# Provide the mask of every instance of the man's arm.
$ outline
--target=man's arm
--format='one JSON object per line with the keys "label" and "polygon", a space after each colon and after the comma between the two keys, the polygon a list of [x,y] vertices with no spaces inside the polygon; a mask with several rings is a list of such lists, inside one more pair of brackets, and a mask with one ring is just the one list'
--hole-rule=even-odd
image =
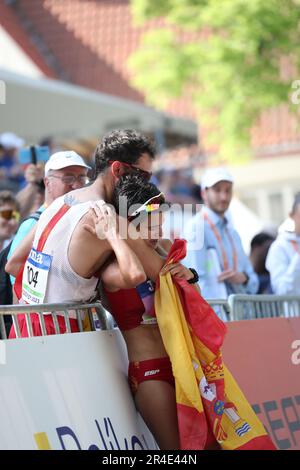
{"label": "man's arm", "polygon": [[24,174],[27,184],[26,186],[17,193],[16,198],[20,205],[21,219],[27,216],[33,205],[38,189],[37,183],[39,183],[43,180],[44,170],[43,166],[40,164],[34,165],[36,164],[31,164],[27,166]]}
{"label": "man's arm", "polygon": [[37,223],[28,233],[22,241],[16,248],[11,257],[8,261],[5,267],[6,272],[7,272],[13,276],[16,277],[20,270],[23,266],[29,254],[33,244],[35,234],[37,227]]}
{"label": "man's arm", "polygon": [[259,284],[258,276],[254,271],[250,261],[244,251],[240,237],[235,230],[232,233],[234,237],[234,241],[236,245],[237,253],[238,258],[239,270],[236,271],[232,269],[229,269],[221,273],[218,278],[219,281],[227,281],[233,284],[237,284],[244,285],[247,294],[256,294],[258,290]]}
{"label": "man's arm", "polygon": [[[15,251],[20,245],[26,236],[35,225],[36,225],[37,221],[33,218],[29,218],[22,223],[19,228],[13,239],[7,258],[7,261],[9,261],[13,255]],[[15,280],[14,276],[10,275],[11,284],[14,285]]]}

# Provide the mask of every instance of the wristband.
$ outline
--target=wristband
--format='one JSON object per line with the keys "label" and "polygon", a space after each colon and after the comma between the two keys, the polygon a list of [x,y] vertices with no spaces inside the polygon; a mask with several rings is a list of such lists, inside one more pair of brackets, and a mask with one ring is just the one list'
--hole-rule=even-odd
{"label": "wristband", "polygon": [[195,276],[191,279],[187,281],[188,283],[193,284],[197,283],[199,280],[199,276],[197,272],[194,268],[189,268],[189,269],[194,275]]}

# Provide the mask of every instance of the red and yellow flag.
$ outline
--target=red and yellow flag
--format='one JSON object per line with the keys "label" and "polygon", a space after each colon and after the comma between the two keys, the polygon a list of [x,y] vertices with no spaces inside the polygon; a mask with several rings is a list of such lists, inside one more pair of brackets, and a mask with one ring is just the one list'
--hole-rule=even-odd
{"label": "red and yellow flag", "polygon": [[[181,449],[203,449],[212,435],[223,449],[272,450],[276,449],[262,424],[256,415],[234,379],[223,363],[221,349],[226,331],[226,326],[217,316],[214,311],[192,286],[184,280],[173,278],[169,273],[160,277],[156,284],[155,301],[155,309],[158,323],[164,344],[172,364],[173,374],[175,378],[177,409]],[[179,262],[186,256],[186,240],[175,240],[168,257],[167,263]]]}

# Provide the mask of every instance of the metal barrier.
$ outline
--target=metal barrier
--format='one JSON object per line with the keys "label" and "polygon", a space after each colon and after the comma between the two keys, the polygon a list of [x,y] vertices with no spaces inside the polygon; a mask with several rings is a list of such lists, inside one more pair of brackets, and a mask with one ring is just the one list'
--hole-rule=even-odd
{"label": "metal barrier", "polygon": [[47,335],[44,317],[45,312],[52,316],[55,330],[55,334],[60,334],[59,326],[57,316],[60,315],[64,317],[66,329],[66,333],[71,333],[69,317],[70,312],[75,313],[78,324],[79,332],[85,331],[84,323],[88,322],[89,330],[109,330],[113,328],[113,321],[111,315],[104,308],[100,302],[90,304],[59,303],[55,304],[41,304],[37,306],[20,304],[11,306],[0,306],[0,338],[7,339],[7,324],[5,324],[5,317],[13,318],[11,323],[13,323],[17,339],[21,337],[20,329],[16,317],[20,314],[25,314],[27,328],[29,337],[33,336],[30,313],[38,313],[41,330],[43,336]]}
{"label": "metal barrier", "polygon": [[[110,330],[117,326],[112,316],[103,306],[100,302],[90,304],[76,304],[72,303],[42,304],[37,306],[27,305],[0,306],[0,338],[7,339],[8,330],[8,326],[5,322],[5,317],[13,318],[11,324],[13,323],[17,339],[21,337],[19,325],[16,319],[18,314],[25,314],[27,328],[29,337],[33,337],[33,332],[30,317],[30,313],[38,313],[41,330],[43,336],[47,335],[44,317],[44,313],[52,315],[56,335],[60,333],[57,317],[59,315],[64,316],[66,328],[66,333],[71,333],[69,317],[70,312],[75,313],[78,324],[79,331],[82,332],[86,330]],[[229,296],[228,301],[223,299],[207,299],[207,301],[222,320],[226,322],[262,318],[287,317],[300,317],[300,296],[251,295],[234,294]],[[89,328],[85,328],[84,324],[88,317]],[[83,321],[83,314],[85,318]]]}
{"label": "metal barrier", "polygon": [[229,295],[228,302],[231,314],[231,320],[242,320],[263,318],[286,317],[300,317],[300,296],[288,296],[266,295],[254,295],[234,294],[236,295]]}
{"label": "metal barrier", "polygon": [[220,319],[224,321],[225,322],[231,321],[231,313],[229,305],[227,300],[221,299],[205,299],[207,302],[213,309]]}

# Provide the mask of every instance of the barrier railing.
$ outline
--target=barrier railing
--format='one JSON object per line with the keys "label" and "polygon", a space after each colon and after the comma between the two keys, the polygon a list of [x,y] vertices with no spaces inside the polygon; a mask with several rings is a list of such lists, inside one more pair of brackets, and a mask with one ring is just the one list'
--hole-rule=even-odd
{"label": "barrier railing", "polygon": [[[78,324],[79,331],[111,330],[116,326],[113,318],[109,312],[104,308],[100,302],[90,304],[75,304],[71,303],[43,304],[37,306],[27,305],[0,306],[0,339],[7,339],[10,325],[13,324],[17,338],[21,337],[19,325],[16,319],[18,314],[25,314],[26,323],[29,337],[33,337],[33,332],[30,317],[30,313],[38,313],[42,335],[47,335],[44,317],[45,313],[52,315],[55,330],[55,334],[60,334],[59,324],[56,317],[60,315],[64,317],[66,329],[66,334],[71,332],[69,317],[69,313],[75,314]],[[251,295],[234,294],[229,296],[228,301],[223,299],[207,299],[207,301],[212,307],[218,316],[224,321],[236,321],[263,318],[286,317],[300,317],[300,296]],[[88,328],[84,325],[88,324]]]}
{"label": "barrier railing", "polygon": [[228,302],[231,314],[231,320],[242,320],[263,318],[286,317],[300,317],[300,296],[255,295],[234,294],[236,295],[229,295]]}
{"label": "barrier railing", "polygon": [[70,333],[71,329],[69,317],[70,313],[75,314],[78,324],[79,331],[82,332],[87,329],[92,331],[99,330],[108,330],[113,328],[112,316],[105,310],[100,302],[91,304],[78,304],[70,303],[42,304],[37,306],[29,305],[0,306],[0,338],[7,339],[9,325],[13,323],[17,339],[21,336],[20,329],[16,317],[20,314],[25,314],[26,323],[29,337],[33,337],[33,333],[30,316],[30,313],[38,313],[41,330],[43,336],[47,335],[44,317],[45,312],[52,316],[56,335],[60,333],[57,317],[59,315],[64,317],[66,329],[66,333]]}
{"label": "barrier railing", "polygon": [[230,308],[227,300],[221,299],[206,299],[207,303],[212,307],[219,318],[225,322],[230,321],[232,321]]}

